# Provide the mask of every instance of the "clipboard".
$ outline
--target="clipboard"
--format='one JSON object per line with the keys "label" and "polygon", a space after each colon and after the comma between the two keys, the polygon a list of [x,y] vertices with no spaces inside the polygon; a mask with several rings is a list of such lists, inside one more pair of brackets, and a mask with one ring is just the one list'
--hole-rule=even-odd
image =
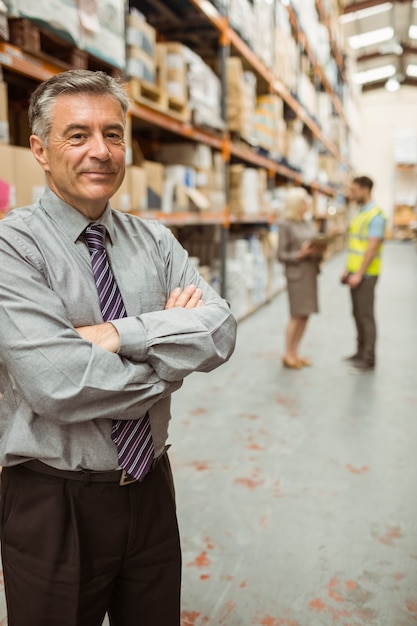
{"label": "clipboard", "polygon": [[329,242],[333,239],[333,236],[331,235],[326,234],[322,233],[318,233],[311,239],[310,240],[310,244],[312,245],[319,246],[323,246],[323,247],[327,246]]}

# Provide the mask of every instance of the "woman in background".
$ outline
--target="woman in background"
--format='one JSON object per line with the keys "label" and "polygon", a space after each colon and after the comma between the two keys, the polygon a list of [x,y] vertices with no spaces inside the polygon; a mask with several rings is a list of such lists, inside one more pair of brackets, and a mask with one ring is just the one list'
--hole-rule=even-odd
{"label": "woman in background", "polygon": [[309,315],[318,312],[317,283],[320,262],[324,248],[313,242],[317,236],[317,231],[312,220],[306,217],[311,208],[311,198],[304,188],[289,188],[285,202],[284,219],[279,225],[279,239],[278,258],[285,266],[285,273],[287,281],[287,291],[289,299],[290,317],[286,332],[285,354],[283,358],[283,365],[288,368],[299,369],[312,364],[308,358],[299,356],[298,349],[305,330]]}

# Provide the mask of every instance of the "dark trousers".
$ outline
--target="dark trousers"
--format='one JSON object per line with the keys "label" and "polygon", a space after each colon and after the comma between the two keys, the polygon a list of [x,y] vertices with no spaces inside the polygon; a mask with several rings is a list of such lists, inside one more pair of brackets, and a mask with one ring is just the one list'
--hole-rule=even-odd
{"label": "dark trousers", "polygon": [[1,480],[1,526],[2,558],[9,626],[101,626],[107,610],[111,626],[180,626],[180,593],[181,559],[174,491],[169,461],[166,454],[143,482],[120,486],[116,483],[88,483],[49,476],[19,466],[3,469]]}
{"label": "dark trousers", "polygon": [[351,289],[352,309],[357,331],[357,352],[366,363],[373,366],[375,362],[376,326],[374,312],[374,297],[377,275],[372,277],[364,278],[356,288]]}

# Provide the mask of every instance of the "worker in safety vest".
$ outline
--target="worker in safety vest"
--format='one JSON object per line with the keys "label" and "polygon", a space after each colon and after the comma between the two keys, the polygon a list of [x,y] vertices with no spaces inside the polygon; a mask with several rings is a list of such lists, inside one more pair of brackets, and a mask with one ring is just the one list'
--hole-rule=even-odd
{"label": "worker in safety vest", "polygon": [[357,331],[357,348],[356,353],[346,359],[358,369],[363,371],[372,370],[375,364],[376,327],[374,313],[374,296],[375,288],[381,267],[381,256],[386,224],[386,218],[382,210],[374,201],[371,196],[373,185],[373,181],[366,176],[355,177],[351,185],[350,198],[357,203],[359,209],[350,222],[347,260],[345,270],[341,278],[342,283],[346,284],[350,287],[352,302],[352,309]]}

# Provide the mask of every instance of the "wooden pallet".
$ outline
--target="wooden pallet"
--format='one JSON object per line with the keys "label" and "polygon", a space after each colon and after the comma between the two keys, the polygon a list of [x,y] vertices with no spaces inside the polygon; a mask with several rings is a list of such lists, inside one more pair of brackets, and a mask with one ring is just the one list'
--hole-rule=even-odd
{"label": "wooden pallet", "polygon": [[94,71],[101,70],[115,77],[121,77],[123,74],[122,70],[90,54],[86,51],[80,49],[70,41],[52,32],[46,30],[40,27],[27,18],[13,18],[9,20],[10,43],[18,47],[33,56],[41,60],[49,62],[57,66],[63,70],[74,69],[89,69]]}
{"label": "wooden pallet", "polygon": [[191,112],[187,104],[175,97],[167,95],[165,101],[165,105],[169,113],[180,119],[185,122],[191,121]]}
{"label": "wooden pallet", "polygon": [[131,97],[134,102],[148,106],[153,109],[171,116],[180,121],[187,122],[191,120],[191,114],[186,104],[164,92],[158,85],[141,80],[137,78],[131,78],[129,82],[129,92]]}

